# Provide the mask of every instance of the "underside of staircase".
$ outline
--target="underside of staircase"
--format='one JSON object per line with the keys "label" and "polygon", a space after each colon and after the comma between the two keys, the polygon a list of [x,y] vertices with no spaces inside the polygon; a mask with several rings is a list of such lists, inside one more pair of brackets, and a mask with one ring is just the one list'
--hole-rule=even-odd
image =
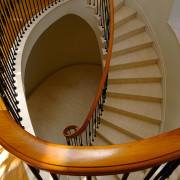
{"label": "underside of staircase", "polygon": [[[101,117],[101,124],[97,131],[97,136],[93,144],[94,146],[103,145],[121,144],[148,138],[159,134],[162,117],[161,118],[162,110],[162,85],[161,81],[162,77],[158,63],[159,58],[156,52],[153,48],[153,41],[146,31],[146,25],[135,16],[137,12],[133,9],[125,6],[123,0],[114,0],[114,29],[114,39],[111,62],[110,64],[106,97],[104,105],[104,110]],[[145,177],[146,171],[137,172],[131,173],[128,179],[142,179]],[[110,180],[121,179],[122,175],[116,175],[114,176],[101,176],[95,178],[98,180]],[[104,47],[102,50],[104,60],[103,61],[104,66],[107,53]],[[104,45],[104,39],[101,37],[102,44]]]}

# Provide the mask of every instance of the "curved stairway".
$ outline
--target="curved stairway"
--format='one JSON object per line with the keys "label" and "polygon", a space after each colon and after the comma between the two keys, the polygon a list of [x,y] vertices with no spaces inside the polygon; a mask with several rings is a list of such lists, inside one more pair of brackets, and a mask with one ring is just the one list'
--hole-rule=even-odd
{"label": "curved stairway", "polygon": [[[110,65],[106,98],[104,105],[104,110],[101,119],[101,124],[97,132],[97,136],[92,145],[100,145],[121,144],[151,137],[159,134],[159,132],[161,121],[161,113],[162,105],[161,107],[162,97],[161,80],[162,76],[158,66],[158,56],[152,47],[153,41],[147,33],[145,24],[136,18],[136,12],[135,10],[123,5],[123,1],[114,0],[115,20],[115,25],[113,51]],[[145,175],[145,171],[131,173],[128,179],[142,179]],[[116,175],[114,176],[101,176],[95,178],[98,180],[110,180],[121,179],[122,175]],[[102,50],[103,56],[105,61],[107,52],[103,47]],[[104,44],[103,36],[101,38],[102,44]]]}

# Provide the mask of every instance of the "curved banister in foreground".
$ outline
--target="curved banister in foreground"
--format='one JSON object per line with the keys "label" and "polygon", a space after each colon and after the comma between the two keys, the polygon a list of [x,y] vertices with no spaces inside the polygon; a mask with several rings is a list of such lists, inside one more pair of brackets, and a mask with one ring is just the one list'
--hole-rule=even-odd
{"label": "curved banister in foreground", "polygon": [[82,147],[74,146],[59,145],[47,142],[37,138],[28,133],[19,126],[16,123],[9,114],[7,110],[0,110],[0,117],[1,121],[0,126],[0,144],[11,153],[13,154],[27,163],[37,168],[46,170],[50,172],[59,174],[76,175],[105,175],[116,174],[135,171],[158,165],[176,159],[180,157],[180,128],[164,134],[154,137],[147,139],[125,144],[105,146],[97,146],[93,147],[85,146]]}
{"label": "curved banister in foreground", "polygon": [[[63,134],[64,132],[64,136],[68,138],[75,138],[82,134],[86,129],[90,121],[97,106],[103,90],[106,80],[108,73],[110,63],[112,52],[113,45],[114,31],[114,7],[113,0],[109,0],[110,16],[110,30],[108,46],[108,51],[106,59],[106,63],[104,69],[100,84],[96,95],[94,101],[88,114],[85,121],[81,127],[82,128],[79,128],[75,126],[74,125],[72,126],[72,125],[65,128]],[[75,129],[77,130],[76,132],[71,134],[71,133],[67,132],[70,130],[75,128],[71,128],[74,127],[76,127],[76,128]]]}

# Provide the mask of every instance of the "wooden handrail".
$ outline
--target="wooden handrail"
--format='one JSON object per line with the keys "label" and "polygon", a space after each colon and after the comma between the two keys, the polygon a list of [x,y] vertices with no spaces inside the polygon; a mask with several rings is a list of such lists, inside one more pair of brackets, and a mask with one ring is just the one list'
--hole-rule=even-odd
{"label": "wooden handrail", "polygon": [[69,126],[64,129],[64,133],[63,131],[65,137],[72,138],[78,137],[80,135],[85,131],[90,121],[97,106],[99,100],[101,96],[104,86],[108,72],[111,58],[113,45],[114,33],[114,7],[113,0],[109,0],[110,12],[110,31],[109,40],[108,51],[106,59],[106,63],[104,69],[100,84],[96,95],[94,101],[88,114],[86,118],[86,119],[81,127],[75,132],[71,134],[68,133],[68,130],[70,130],[72,126],[72,125]]}
{"label": "wooden handrail", "polygon": [[130,172],[147,168],[158,165],[176,159],[180,157],[180,128],[170,132],[154,137],[147,139],[125,144],[105,146],[71,146],[59,145],[47,142],[37,138],[33,136],[24,130],[12,119],[7,110],[3,110],[3,108],[0,108],[0,144],[7,150],[30,165],[40,169],[46,170],[53,173],[71,175],[106,175]]}

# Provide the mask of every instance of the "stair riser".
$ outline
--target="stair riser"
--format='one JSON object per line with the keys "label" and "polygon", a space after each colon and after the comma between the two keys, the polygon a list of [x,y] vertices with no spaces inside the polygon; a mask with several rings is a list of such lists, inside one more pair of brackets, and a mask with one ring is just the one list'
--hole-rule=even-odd
{"label": "stair riser", "polygon": [[101,118],[101,121],[105,124],[112,127],[113,128],[126,134],[132,137],[133,138],[137,139],[138,140],[144,139],[144,138],[137,135],[131,132],[124,129],[123,128],[123,127],[116,126],[116,125],[109,122]]}
{"label": "stair riser", "polygon": [[145,29],[145,27],[141,27],[141,28],[133,30],[134,31],[127,32],[127,33],[120,36],[115,37],[113,41],[115,43],[121,40],[123,40],[133,36],[139,33],[144,31]]}
{"label": "stair riser", "polygon": [[159,78],[150,77],[148,78],[127,78],[117,79],[113,79],[109,78],[108,81],[108,83],[116,84],[119,83],[141,83],[156,82],[160,82],[161,80],[160,76]]}
{"label": "stair riser", "polygon": [[122,2],[118,4],[118,5],[114,7],[114,13],[118,11],[119,9],[123,7],[124,3],[124,1],[122,1]]}
{"label": "stair riser", "polygon": [[113,145],[113,142],[112,142],[100,133],[97,131],[96,134],[97,132],[97,136],[98,136],[105,140],[109,145]]}
{"label": "stair riser", "polygon": [[119,113],[125,115],[127,115],[131,117],[137,118],[148,121],[158,124],[160,124],[160,120],[159,120],[152,118],[137,114],[127,111],[120,109],[116,109],[118,108],[108,106],[104,104],[104,110],[115,111],[113,112]]}
{"label": "stair riser", "polygon": [[110,65],[109,71],[110,69],[110,71],[123,69],[130,68],[138,67],[143,66],[157,64],[158,60],[156,59],[147,59],[149,60],[144,60],[140,61],[136,62],[138,61],[134,62],[132,62],[125,64]]}
{"label": "stair riser", "polygon": [[151,47],[152,46],[152,42],[148,42],[134,46],[131,46],[127,48],[118,50],[113,50],[112,55],[112,57],[114,57],[128,53],[140,50],[146,48]]}
{"label": "stair riser", "polygon": [[135,95],[129,94],[117,93],[111,92],[107,92],[106,95],[107,97],[111,97],[124,98],[132,99],[137,100],[147,101],[160,103],[161,101],[162,103],[162,98],[151,97],[145,96]]}

